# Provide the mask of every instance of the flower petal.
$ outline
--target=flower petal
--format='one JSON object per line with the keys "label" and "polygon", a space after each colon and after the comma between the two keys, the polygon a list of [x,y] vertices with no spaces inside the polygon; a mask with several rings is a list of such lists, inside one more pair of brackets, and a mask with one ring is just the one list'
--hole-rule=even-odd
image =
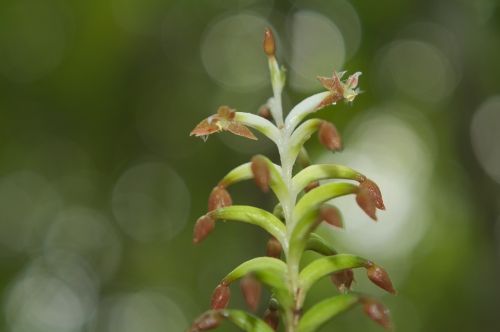
{"label": "flower petal", "polygon": [[[206,119],[202,121],[191,131],[190,136],[194,136],[193,135],[197,137],[202,136],[206,136],[220,131],[221,129],[220,127],[216,125],[216,121],[214,121],[211,116],[209,119]],[[211,121],[208,120],[211,119]]]}
{"label": "flower petal", "polygon": [[250,129],[243,125],[239,123],[235,122],[232,122],[228,124],[229,125],[225,129],[236,135],[242,136],[253,140],[257,140],[257,138],[250,130]]}

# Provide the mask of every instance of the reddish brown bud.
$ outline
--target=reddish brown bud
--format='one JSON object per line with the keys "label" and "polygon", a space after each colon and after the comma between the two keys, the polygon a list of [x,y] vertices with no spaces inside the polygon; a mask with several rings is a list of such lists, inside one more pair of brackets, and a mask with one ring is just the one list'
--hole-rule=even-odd
{"label": "reddish brown bud", "polygon": [[364,310],[368,317],[385,328],[385,329],[392,330],[392,324],[389,311],[386,307],[379,302],[373,299],[366,299],[366,298],[362,300],[363,304]]}
{"label": "reddish brown bud", "polygon": [[343,223],[342,216],[339,209],[337,207],[330,205],[325,205],[321,207],[319,215],[321,221],[325,221],[328,224],[339,228],[343,228]]}
{"label": "reddish brown bud", "polygon": [[207,331],[215,328],[219,326],[222,319],[222,318],[219,313],[218,313],[214,311],[209,311],[201,316],[194,322],[189,331],[190,332],[196,332]]}
{"label": "reddish brown bud", "polygon": [[372,282],[388,292],[392,294],[396,294],[396,291],[393,286],[388,274],[384,269],[379,266],[369,262],[366,267],[367,271],[367,276]]}
{"label": "reddish brown bud", "polygon": [[272,118],[271,111],[270,113],[270,109],[267,105],[263,105],[259,108],[258,113],[258,115],[266,119],[271,120]]}
{"label": "reddish brown bud", "polygon": [[328,149],[332,151],[338,151],[342,149],[341,138],[336,128],[331,122],[323,121],[319,128],[318,134],[320,143]]}
{"label": "reddish brown bud", "polygon": [[310,182],[304,189],[305,192],[308,192],[318,187],[319,187],[320,183],[317,181],[312,181],[314,182]]}
{"label": "reddish brown bud", "polygon": [[374,220],[376,221],[377,220],[376,213],[376,204],[374,196],[371,193],[369,189],[360,185],[356,197],[356,201],[366,214]]}
{"label": "reddish brown bud", "polygon": [[214,291],[211,300],[211,308],[214,309],[225,309],[228,304],[230,299],[230,295],[231,295],[229,286],[223,283],[217,286]]}
{"label": "reddish brown bud", "polygon": [[215,187],[214,188],[211,193],[208,200],[208,210],[209,212],[223,207],[230,206],[232,205],[232,199],[229,193],[225,188],[224,186],[220,185],[219,185]]}
{"label": "reddish brown bud", "polygon": [[374,199],[376,208],[380,209],[381,210],[385,210],[385,206],[382,197],[380,190],[376,183],[369,179],[366,179],[360,183],[360,187],[363,187],[367,189],[370,193]]}
{"label": "reddish brown bud", "polygon": [[194,243],[196,244],[200,242],[210,234],[213,230],[215,226],[215,220],[210,217],[206,215],[201,217],[196,221],[194,229],[193,242]]}
{"label": "reddish brown bud", "polygon": [[272,237],[267,243],[266,250],[266,255],[269,257],[279,258],[281,257],[282,247],[280,243],[276,238]]}
{"label": "reddish brown bud", "polygon": [[279,330],[278,329],[279,323],[279,316],[277,310],[275,310],[267,309],[264,314],[264,321],[275,331]]}
{"label": "reddish brown bud", "polygon": [[272,32],[270,28],[266,28],[265,30],[263,46],[264,51],[266,55],[270,57],[275,55],[276,48],[275,44],[275,40]]}
{"label": "reddish brown bud", "polygon": [[269,190],[270,176],[270,172],[266,160],[261,156],[254,156],[251,161],[251,169],[256,183],[259,188],[264,192],[268,192]]}
{"label": "reddish brown bud", "polygon": [[260,282],[251,275],[246,275],[240,282],[240,287],[246,303],[251,311],[255,312],[258,308],[260,302],[262,289]]}
{"label": "reddish brown bud", "polygon": [[352,270],[353,269],[347,269],[342,271],[334,273],[330,276],[331,280],[335,285],[340,292],[343,293],[350,290],[353,282],[354,280],[354,274]]}

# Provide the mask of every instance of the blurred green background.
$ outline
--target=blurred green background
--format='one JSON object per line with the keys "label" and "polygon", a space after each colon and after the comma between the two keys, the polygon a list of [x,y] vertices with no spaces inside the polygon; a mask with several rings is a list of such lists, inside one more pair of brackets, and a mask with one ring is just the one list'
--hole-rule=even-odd
{"label": "blurred green background", "polygon": [[[494,0],[352,0],[237,0],[177,1],[167,0],[1,0],[0,5],[0,260],[1,330],[20,332],[90,332],[183,331],[208,305],[211,292],[223,275],[245,259],[264,254],[266,234],[247,225],[220,224],[209,238],[196,248],[191,242],[193,222],[206,211],[206,200],[212,187],[229,170],[260,152],[276,158],[274,147],[261,135],[257,144],[225,133],[211,138],[206,143],[188,136],[190,129],[224,103],[241,111],[256,112],[271,94],[265,57],[260,49],[264,26],[272,26],[278,40],[278,58],[288,69],[288,86],[284,98],[286,108],[323,88],[314,78],[336,70],[363,71],[359,85],[365,92],[351,105],[342,104],[319,111],[319,116],[334,121],[345,139],[343,153],[325,153],[314,137],[308,145],[313,161],[342,163],[360,170],[380,184],[387,206],[376,225],[361,213],[351,198],[339,200],[347,223],[345,231],[320,230],[342,251],[368,256],[388,269],[400,294],[388,297],[357,274],[356,289],[380,297],[391,310],[398,331],[500,331],[500,147],[500,4]],[[357,308],[330,323],[320,331],[382,331]],[[261,194],[250,181],[231,189],[235,202],[273,208],[274,197]],[[309,303],[337,291],[326,279],[312,290]],[[244,306],[237,287],[233,288],[232,306]],[[219,331],[235,331],[225,324]]]}

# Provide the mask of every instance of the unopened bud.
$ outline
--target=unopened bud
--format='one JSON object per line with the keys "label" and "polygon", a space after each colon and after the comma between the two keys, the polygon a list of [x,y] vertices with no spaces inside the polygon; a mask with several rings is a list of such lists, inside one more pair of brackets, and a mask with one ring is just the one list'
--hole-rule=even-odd
{"label": "unopened bud", "polygon": [[379,188],[376,183],[369,179],[366,179],[360,183],[360,187],[363,187],[367,189],[370,193],[374,199],[376,208],[381,210],[385,210],[385,206],[383,200],[382,195]]}
{"label": "unopened bud", "polygon": [[282,247],[280,243],[276,238],[272,237],[267,243],[266,250],[266,255],[269,257],[279,258],[281,257]]}
{"label": "unopened bud", "polygon": [[194,322],[189,331],[190,332],[198,332],[207,331],[215,328],[219,326],[222,319],[222,318],[219,313],[218,313],[214,311],[210,311],[206,313],[205,313]]}
{"label": "unopened bud", "polygon": [[275,46],[275,42],[273,34],[270,28],[266,28],[265,30],[263,46],[264,51],[266,55],[270,57],[275,55],[276,48]]}
{"label": "unopened bud", "polygon": [[260,107],[258,111],[258,115],[268,120],[271,120],[272,118],[271,112],[269,106],[265,105],[264,105]]}
{"label": "unopened bud", "polygon": [[320,126],[318,134],[320,143],[328,149],[332,151],[338,151],[342,149],[341,138],[336,128],[331,122],[323,121]]}
{"label": "unopened bud", "polygon": [[342,228],[344,227],[342,217],[340,210],[336,207],[331,205],[325,205],[321,207],[319,215],[321,221],[325,221],[326,223],[335,227]]}
{"label": "unopened bud", "polygon": [[305,192],[308,192],[318,187],[319,187],[320,183],[317,181],[312,181],[314,182],[310,182],[304,189]]}
{"label": "unopened bud", "polygon": [[376,265],[371,262],[369,262],[366,267],[367,271],[367,275],[370,280],[375,284],[381,288],[392,294],[396,294],[396,291],[393,286],[389,276],[387,272],[382,268],[380,266]]}
{"label": "unopened bud", "polygon": [[376,221],[377,220],[376,213],[376,204],[374,196],[372,194],[368,188],[361,186],[359,186],[356,196],[356,201],[363,211],[371,218]]}
{"label": "unopened bud", "polygon": [[278,329],[279,323],[279,316],[277,311],[275,310],[267,309],[264,314],[264,321],[275,331],[279,330]]}
{"label": "unopened bud", "polygon": [[285,217],[284,218],[284,213],[282,205],[279,203],[274,207],[273,211],[273,215],[274,215],[279,219],[283,221]]}
{"label": "unopened bud", "polygon": [[228,304],[230,299],[230,295],[231,295],[229,286],[226,284],[222,283],[217,286],[214,291],[211,300],[211,308],[215,310],[220,309],[225,309]]}
{"label": "unopened bud", "polygon": [[347,269],[331,274],[330,278],[339,291],[339,292],[344,293],[350,290],[353,282],[354,280],[354,274],[352,270],[353,269]]}
{"label": "unopened bud", "polygon": [[270,176],[270,172],[266,160],[261,156],[254,156],[251,161],[251,169],[256,183],[259,188],[264,192],[268,192],[269,190]]}
{"label": "unopened bud", "polygon": [[392,330],[392,324],[389,310],[383,305],[379,302],[373,299],[362,299],[364,311],[368,317],[388,330]]}
{"label": "unopened bud", "polygon": [[208,210],[209,212],[223,207],[230,206],[232,205],[232,199],[229,193],[224,186],[219,185],[215,187],[214,188],[211,193],[208,200]]}
{"label": "unopened bud", "polygon": [[240,282],[240,287],[246,303],[250,310],[254,312],[257,310],[260,302],[262,289],[260,282],[251,275],[246,275]]}
{"label": "unopened bud", "polygon": [[215,220],[210,217],[206,215],[201,217],[196,221],[194,229],[193,239],[193,243],[197,244],[198,243],[200,242],[210,234],[213,230],[215,226]]}

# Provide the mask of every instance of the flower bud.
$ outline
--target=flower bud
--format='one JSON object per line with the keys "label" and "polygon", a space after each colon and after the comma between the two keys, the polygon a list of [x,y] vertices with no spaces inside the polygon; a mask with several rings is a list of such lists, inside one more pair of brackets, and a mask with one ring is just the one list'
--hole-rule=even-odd
{"label": "flower bud", "polygon": [[222,283],[217,286],[214,291],[211,300],[211,308],[215,310],[220,309],[224,309],[228,305],[230,298],[230,289],[228,285],[224,283]]}
{"label": "flower bud", "polygon": [[332,151],[338,151],[342,149],[341,138],[336,128],[331,122],[323,121],[320,126],[318,134],[320,143],[328,149]]}
{"label": "flower bud", "polygon": [[391,322],[389,310],[379,302],[373,299],[366,299],[366,298],[362,300],[363,306],[364,311],[368,317],[388,330],[392,330],[392,322]]}
{"label": "flower bud", "polygon": [[271,120],[272,118],[271,112],[269,107],[267,105],[263,105],[259,108],[258,113],[258,115],[268,120]]}
{"label": "flower bud", "polygon": [[351,269],[347,269],[331,274],[330,278],[339,291],[339,292],[344,293],[350,290],[353,282],[354,281],[354,277],[353,270]]}
{"label": "flower bud", "polygon": [[304,190],[306,193],[318,187],[319,187],[320,183],[317,181],[312,181],[314,182],[310,182],[304,189]]}
{"label": "flower bud", "polygon": [[278,329],[279,323],[279,318],[277,310],[275,310],[267,309],[264,314],[264,321],[275,331],[279,330]]}
{"label": "flower bud", "polygon": [[358,204],[369,217],[376,221],[377,220],[376,213],[376,204],[374,196],[371,193],[369,189],[364,186],[360,185],[357,192],[356,197],[356,201]]}
{"label": "flower bud", "polygon": [[215,220],[213,219],[209,216],[206,215],[201,217],[196,221],[194,229],[193,242],[194,243],[196,244],[200,242],[210,234],[213,230],[215,226]]}
{"label": "flower bud", "polygon": [[211,193],[208,200],[208,210],[209,212],[223,207],[230,206],[232,205],[232,199],[229,193],[225,188],[224,186],[220,185],[219,185],[215,187],[214,188]]}
{"label": "flower bud", "polygon": [[251,275],[246,275],[240,282],[240,287],[246,303],[250,310],[254,312],[257,310],[260,302],[262,289],[260,282]]}
{"label": "flower bud", "polygon": [[270,28],[266,28],[265,30],[263,46],[264,51],[266,55],[270,57],[275,56],[275,52],[276,50],[274,37],[272,32]]}
{"label": "flower bud", "polygon": [[373,198],[374,199],[376,208],[381,210],[385,210],[385,206],[382,197],[380,190],[376,183],[369,179],[366,179],[360,183],[360,187],[364,187],[365,188],[369,191]]}
{"label": "flower bud", "polygon": [[379,266],[369,262],[366,267],[367,271],[367,275],[370,280],[375,284],[388,292],[392,294],[396,294],[396,291],[393,286],[388,274],[384,269]]}
{"label": "flower bud", "polygon": [[215,328],[219,326],[222,319],[222,318],[218,313],[213,311],[208,311],[210,312],[205,313],[194,322],[189,331],[190,332],[196,332],[207,331]]}
{"label": "flower bud", "polygon": [[337,207],[330,205],[325,205],[320,208],[320,211],[319,216],[321,221],[325,221],[326,223],[335,227],[342,228],[344,227],[343,223],[342,216],[339,209]]}
{"label": "flower bud", "polygon": [[284,214],[284,212],[281,204],[279,203],[277,204],[276,204],[273,210],[273,215],[274,215],[279,219],[283,221],[285,219]]}
{"label": "flower bud", "polygon": [[266,250],[266,255],[269,257],[279,258],[281,257],[282,247],[280,243],[276,238],[272,237],[267,243]]}
{"label": "flower bud", "polygon": [[256,183],[259,188],[264,192],[268,192],[269,190],[270,176],[270,172],[266,160],[261,156],[254,156],[251,161],[251,169]]}

